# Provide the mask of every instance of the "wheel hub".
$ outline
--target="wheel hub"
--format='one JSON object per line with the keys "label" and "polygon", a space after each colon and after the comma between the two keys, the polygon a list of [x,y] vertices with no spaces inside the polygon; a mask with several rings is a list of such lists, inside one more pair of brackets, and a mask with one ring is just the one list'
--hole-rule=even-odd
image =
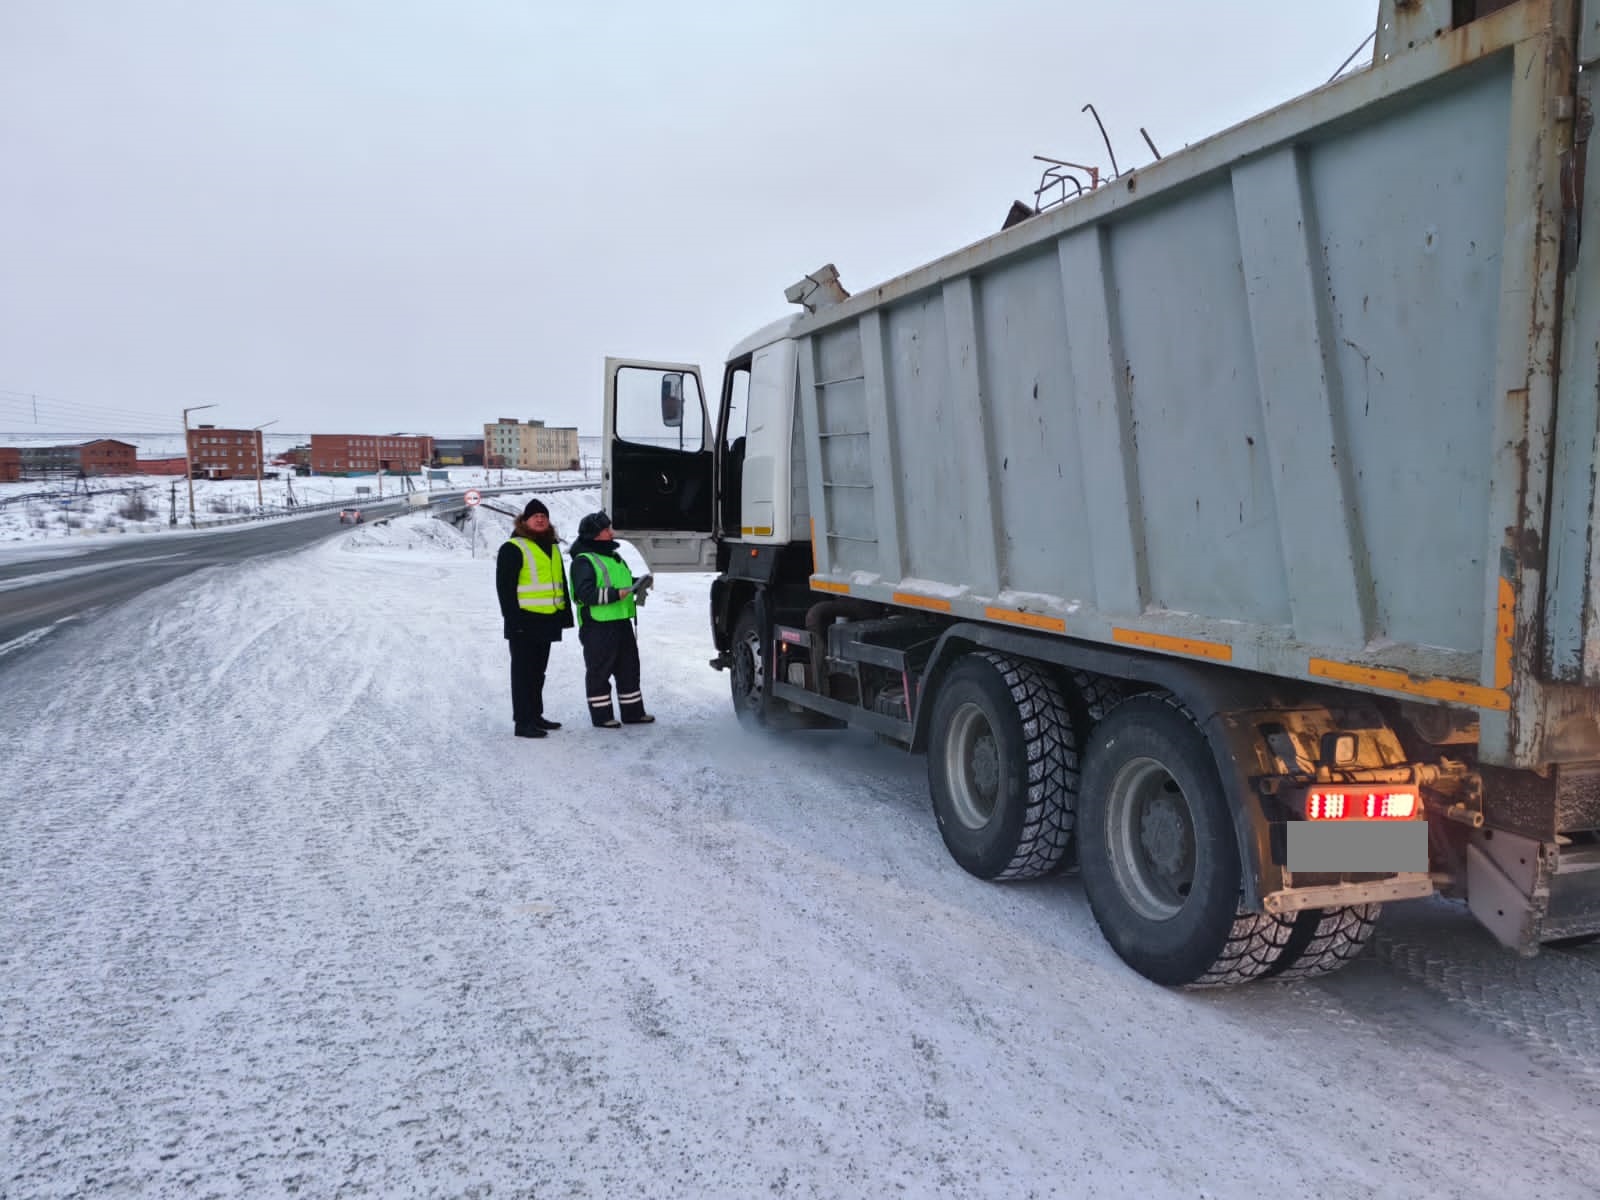
{"label": "wheel hub", "polygon": [[945,743],[945,775],[949,782],[950,798],[956,819],[969,830],[983,829],[994,817],[1002,784],[1002,769],[1000,749],[987,717],[978,705],[968,702],[959,708],[952,719]]}
{"label": "wheel hub", "polygon": [[973,784],[977,791],[987,796],[992,796],[997,789],[999,778],[999,756],[993,736],[986,733],[975,740],[971,753],[969,763],[970,774]]}
{"label": "wheel hub", "polygon": [[753,704],[758,700],[763,689],[763,678],[759,639],[752,633],[738,647],[735,657],[734,670],[745,702]]}
{"label": "wheel hub", "polygon": [[1145,806],[1140,823],[1140,841],[1146,855],[1154,867],[1164,875],[1173,876],[1180,872],[1185,853],[1185,814],[1180,814],[1176,805],[1167,797],[1160,797]]}
{"label": "wheel hub", "polygon": [[1193,816],[1180,785],[1162,764],[1151,758],[1138,758],[1125,765],[1114,780],[1106,804],[1112,866],[1119,887],[1129,904],[1148,920],[1169,920],[1181,912],[1193,887],[1197,863]]}

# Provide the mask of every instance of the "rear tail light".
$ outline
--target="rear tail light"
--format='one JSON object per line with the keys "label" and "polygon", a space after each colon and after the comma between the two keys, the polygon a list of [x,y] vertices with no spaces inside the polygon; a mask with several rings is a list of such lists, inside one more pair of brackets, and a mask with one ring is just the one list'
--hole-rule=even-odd
{"label": "rear tail light", "polygon": [[1307,820],[1410,820],[1416,815],[1419,805],[1417,792],[1406,790],[1395,791],[1315,790],[1307,795],[1305,813]]}

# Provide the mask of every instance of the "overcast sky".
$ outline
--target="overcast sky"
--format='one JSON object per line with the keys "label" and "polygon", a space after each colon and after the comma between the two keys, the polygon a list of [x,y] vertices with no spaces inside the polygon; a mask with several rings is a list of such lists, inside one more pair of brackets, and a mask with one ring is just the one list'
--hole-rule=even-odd
{"label": "overcast sky", "polygon": [[828,260],[857,291],[997,231],[1010,203],[1037,186],[1035,154],[1104,164],[1107,158],[1083,103],[1097,104],[1124,169],[1148,161],[1141,124],[1166,154],[1323,83],[1372,28],[1376,0],[1222,0],[1113,5],[1056,0],[548,4],[525,0],[0,0],[0,430],[136,431],[176,426],[182,406],[217,402],[205,419],[244,427],[275,419],[274,432],[469,432],[502,415],[598,430],[602,363],[606,353],[702,362],[714,392],[723,354],[738,338],[786,312],[783,289]]}

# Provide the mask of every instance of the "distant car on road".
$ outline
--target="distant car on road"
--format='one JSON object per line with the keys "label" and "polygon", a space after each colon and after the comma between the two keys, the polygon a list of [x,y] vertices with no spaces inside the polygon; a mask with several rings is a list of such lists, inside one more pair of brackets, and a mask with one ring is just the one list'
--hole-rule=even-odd
{"label": "distant car on road", "polygon": [[364,522],[364,518],[360,509],[351,508],[340,510],[339,519],[341,524],[359,524]]}

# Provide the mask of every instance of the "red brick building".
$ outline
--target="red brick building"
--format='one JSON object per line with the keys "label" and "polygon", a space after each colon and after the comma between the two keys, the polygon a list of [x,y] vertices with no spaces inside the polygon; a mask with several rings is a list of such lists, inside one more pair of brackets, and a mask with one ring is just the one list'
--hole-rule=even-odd
{"label": "red brick building", "polygon": [[78,447],[78,464],[84,474],[93,476],[108,475],[132,475],[137,473],[137,447],[133,444],[111,439],[97,439],[81,443]]}
{"label": "red brick building", "polygon": [[184,473],[186,460],[181,456],[173,457],[147,458],[138,459],[136,465],[137,473],[144,475],[176,475],[181,477]]}
{"label": "red brick building", "polygon": [[137,448],[132,444],[113,439],[96,438],[72,443],[23,445],[0,452],[14,456],[19,466],[17,479],[43,479],[57,477],[124,475],[136,474]]}
{"label": "red brick building", "polygon": [[206,424],[188,431],[188,449],[194,475],[200,478],[223,479],[255,479],[260,467],[258,456],[260,432],[252,429],[226,429]]}
{"label": "red brick building", "polygon": [[22,466],[21,459],[21,451],[13,447],[0,447],[0,482],[13,482],[21,479]]}
{"label": "red brick building", "polygon": [[407,474],[418,473],[433,460],[433,438],[426,435],[347,435],[313,434],[311,438],[310,467],[314,475],[346,475],[385,472]]}

